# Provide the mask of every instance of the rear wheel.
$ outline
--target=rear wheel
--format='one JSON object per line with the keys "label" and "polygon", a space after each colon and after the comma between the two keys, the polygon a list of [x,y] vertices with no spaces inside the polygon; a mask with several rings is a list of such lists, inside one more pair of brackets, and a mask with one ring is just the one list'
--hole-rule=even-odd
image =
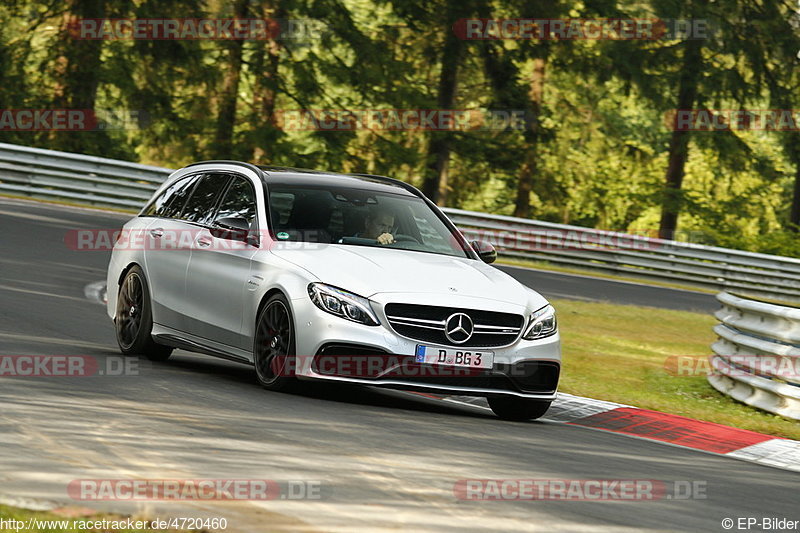
{"label": "rear wheel", "polygon": [[533,400],[513,397],[498,396],[488,398],[489,405],[493,412],[500,418],[507,420],[518,421],[522,421],[540,418],[545,414],[551,405],[550,401]]}
{"label": "rear wheel", "polygon": [[134,266],[129,270],[119,288],[115,317],[114,321],[117,341],[122,353],[126,355],[143,355],[152,361],[165,361],[171,354],[173,349],[156,343],[152,338],[152,310],[147,283],[143,272],[139,266]]}
{"label": "rear wheel", "polygon": [[294,370],[295,358],[295,342],[293,322],[288,302],[282,294],[274,294],[267,302],[258,317],[254,342],[254,360],[257,378],[260,384],[266,389],[276,391],[285,391],[295,388],[297,383]]}

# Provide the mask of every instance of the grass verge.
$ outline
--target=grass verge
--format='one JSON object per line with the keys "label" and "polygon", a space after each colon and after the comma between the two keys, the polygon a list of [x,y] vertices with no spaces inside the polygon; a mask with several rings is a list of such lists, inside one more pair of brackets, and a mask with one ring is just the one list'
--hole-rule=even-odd
{"label": "grass verge", "polygon": [[[90,528],[82,527],[86,522],[111,521],[127,522],[128,517],[117,515],[99,513],[95,514],[87,510],[67,508],[47,512],[41,511],[31,511],[8,506],[0,505],[0,533],[135,533],[177,532],[179,529],[163,529],[157,530],[149,528],[142,529],[118,528]],[[185,533],[199,533],[206,530],[181,530]],[[133,520],[146,521],[142,518],[136,518]],[[24,525],[18,523],[24,521]],[[16,525],[20,527],[11,527]]]}
{"label": "grass verge", "polygon": [[800,423],[749,407],[718,392],[708,383],[705,376],[677,376],[669,372],[667,361],[670,356],[707,356],[712,353],[710,346],[716,339],[711,327],[717,322],[713,316],[698,313],[602,303],[554,300],[553,304],[557,309],[562,338],[563,372],[559,390],[567,393],[636,406],[778,436],[800,440]]}

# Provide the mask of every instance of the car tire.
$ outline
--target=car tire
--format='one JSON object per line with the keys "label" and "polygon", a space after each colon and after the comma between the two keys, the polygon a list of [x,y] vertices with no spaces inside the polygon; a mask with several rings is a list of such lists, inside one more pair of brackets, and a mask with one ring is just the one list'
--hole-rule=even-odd
{"label": "car tire", "polygon": [[256,324],[253,353],[257,379],[264,389],[287,392],[297,388],[297,380],[295,376],[295,344],[294,323],[289,303],[283,294],[277,293],[269,298],[259,314]]}
{"label": "car tire", "polygon": [[487,398],[490,407],[495,414],[501,419],[515,421],[523,421],[540,418],[545,414],[551,405],[550,401],[533,400],[502,396],[496,396]]}
{"label": "car tire", "polygon": [[152,337],[152,310],[147,281],[141,268],[137,264],[128,271],[119,287],[114,323],[117,341],[121,352],[126,355],[142,355],[153,361],[163,361],[169,358],[172,352],[173,348],[156,343]]}

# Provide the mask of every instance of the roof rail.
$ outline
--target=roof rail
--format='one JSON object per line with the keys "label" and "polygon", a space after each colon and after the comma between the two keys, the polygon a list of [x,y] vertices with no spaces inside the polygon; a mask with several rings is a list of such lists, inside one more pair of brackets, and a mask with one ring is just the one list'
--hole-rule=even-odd
{"label": "roof rail", "polygon": [[237,165],[256,171],[257,174],[261,175],[261,170],[257,166],[253,164],[240,161],[232,160],[207,160],[203,161],[195,162],[185,166],[185,167],[189,167],[194,166],[205,164],[226,164]]}
{"label": "roof rail", "polygon": [[268,174],[271,172],[293,172],[300,173],[323,174],[337,174],[341,175],[341,173],[336,172],[332,171],[294,167],[271,165],[257,165],[261,170]]}

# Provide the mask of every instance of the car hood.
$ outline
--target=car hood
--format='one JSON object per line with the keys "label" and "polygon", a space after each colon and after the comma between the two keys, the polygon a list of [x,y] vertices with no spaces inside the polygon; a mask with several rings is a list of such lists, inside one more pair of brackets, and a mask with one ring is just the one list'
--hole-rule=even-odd
{"label": "car hood", "polygon": [[473,298],[496,301],[528,308],[539,308],[547,304],[547,300],[534,291],[524,286],[507,274],[480,261],[436,254],[374,247],[342,245],[312,244],[300,246],[296,242],[290,247],[274,247],[272,251],[275,255],[304,269],[323,282],[369,298],[382,293],[413,293],[422,295]]}

